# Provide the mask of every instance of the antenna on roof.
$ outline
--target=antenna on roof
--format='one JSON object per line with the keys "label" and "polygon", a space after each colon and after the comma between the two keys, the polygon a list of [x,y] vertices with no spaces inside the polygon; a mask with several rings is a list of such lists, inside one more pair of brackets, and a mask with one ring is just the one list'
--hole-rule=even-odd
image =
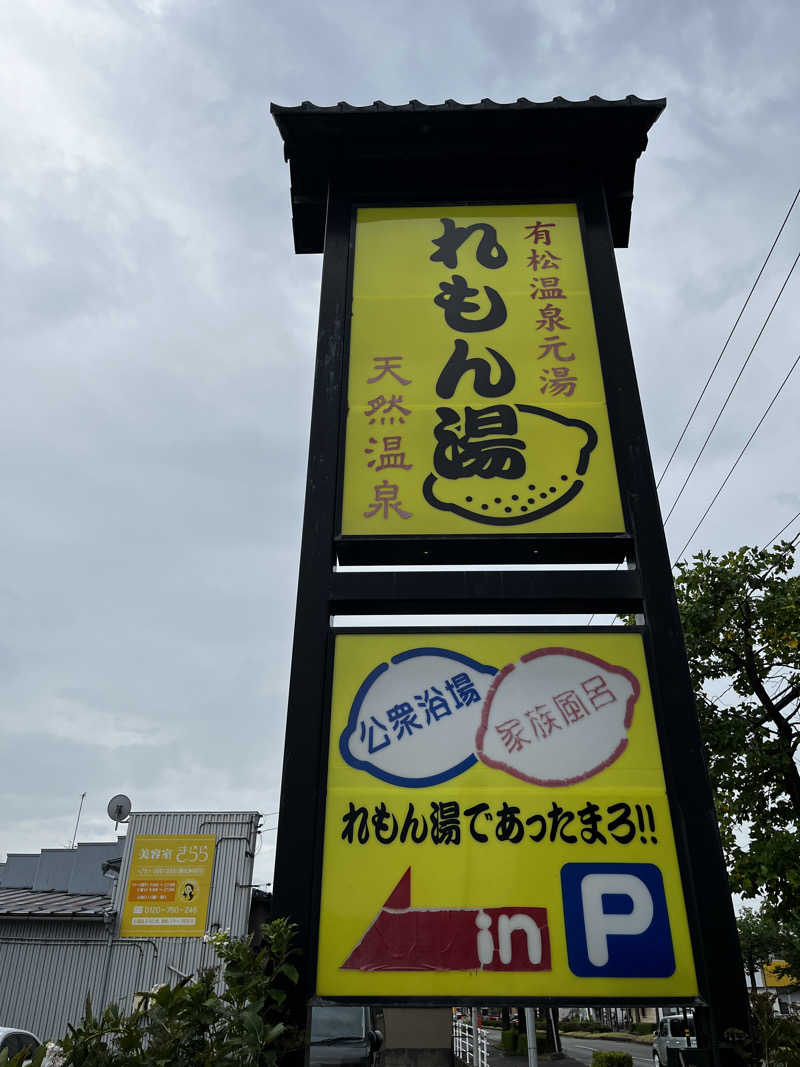
{"label": "antenna on roof", "polygon": [[74,849],[83,805],[86,795],[85,790],[81,795],[81,797],[72,841],[70,848]]}
{"label": "antenna on roof", "polygon": [[115,822],[115,831],[118,824],[127,822],[129,816],[131,811],[131,800],[124,794],[117,794],[110,799],[107,808],[107,812],[110,819]]}

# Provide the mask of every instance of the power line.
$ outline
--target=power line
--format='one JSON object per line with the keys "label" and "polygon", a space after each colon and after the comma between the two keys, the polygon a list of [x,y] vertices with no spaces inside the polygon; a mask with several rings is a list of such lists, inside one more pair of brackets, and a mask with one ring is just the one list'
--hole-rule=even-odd
{"label": "power line", "polygon": [[664,526],[666,526],[705,450],[750,359],[792,274],[797,263],[800,258],[800,253],[798,253],[747,355],[691,467],[664,521]]}
{"label": "power line", "polygon": [[[657,490],[670,467],[674,457],[703,398],[741,318],[776,246],[781,235],[800,195],[799,186],[757,275],[737,316],[726,340],[709,374],[697,400],[664,468],[656,483]],[[797,258],[794,263],[768,315],[728,396],[701,450],[664,523],[669,519],[708,441],[751,355],[787,282],[797,262]],[[773,541],[795,520],[793,518],[776,536]],[[596,613],[592,613],[586,625],[591,625]],[[616,569],[620,569],[618,563]],[[800,517],[800,512],[796,517]]]}
{"label": "power line", "polygon": [[[784,524],[779,531],[778,531],[764,542],[765,543],[761,546],[761,550],[763,550],[770,546],[775,544],[780,536],[796,522],[800,517],[800,511],[799,511],[792,516],[789,521]],[[791,542],[792,545],[796,545],[800,537],[800,530],[798,530]],[[769,575],[776,565],[777,564],[772,564],[761,578],[767,578]],[[591,625],[597,613],[593,613],[589,618],[587,625]],[[730,685],[721,696],[728,692],[731,687]],[[613,625],[614,620],[620,616],[614,616],[611,624]],[[615,570],[619,570],[620,564],[617,564]],[[793,366],[788,373],[791,374],[791,370],[795,369],[793,364]],[[754,436],[755,432],[754,432],[750,439]],[[685,544],[684,549],[687,547]],[[762,422],[764,417],[762,416]],[[795,364],[796,365],[797,360]],[[787,377],[788,380],[788,374]],[[774,397],[773,400],[774,403]],[[699,529],[699,523],[698,526]],[[741,453],[740,456],[741,458]],[[713,505],[713,500],[712,503]],[[710,506],[709,509],[710,511]],[[688,541],[687,544],[688,545]]]}
{"label": "power line", "polygon": [[660,476],[655,487],[659,488],[682,442],[724,354],[755,289],[800,195],[799,187],[756,277],[754,282],[737,316],[726,340],[713,366]]}
{"label": "power line", "polygon": [[[777,540],[800,516],[800,511],[798,511],[785,525],[762,546],[762,549],[774,544]],[[795,537],[792,542],[794,544],[800,536],[799,532]]]}
{"label": "power line", "polygon": [[675,562],[681,557],[699,529],[733,473],[746,450],[760,428],[800,360],[800,354],[798,354],[777,390],[749,436],[729,470],[685,544],[677,555]]}
{"label": "power line", "polygon": [[[773,563],[761,577],[762,581],[766,579],[776,567],[778,565],[778,561]],[[792,540],[790,544],[794,547],[797,543],[798,539],[800,539],[800,531],[799,531]],[[772,541],[773,546],[778,536],[784,531],[782,529]],[[796,519],[799,516],[795,516]],[[785,531],[786,527],[783,528]]]}

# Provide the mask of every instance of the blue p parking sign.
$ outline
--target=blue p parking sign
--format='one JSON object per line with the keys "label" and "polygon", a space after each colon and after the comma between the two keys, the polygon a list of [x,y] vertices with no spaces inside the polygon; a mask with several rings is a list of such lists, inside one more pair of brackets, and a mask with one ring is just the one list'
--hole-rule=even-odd
{"label": "blue p parking sign", "polygon": [[571,863],[560,869],[569,967],[573,974],[582,977],[668,977],[675,971],[675,960],[663,881],[660,870],[654,864],[608,863]]}

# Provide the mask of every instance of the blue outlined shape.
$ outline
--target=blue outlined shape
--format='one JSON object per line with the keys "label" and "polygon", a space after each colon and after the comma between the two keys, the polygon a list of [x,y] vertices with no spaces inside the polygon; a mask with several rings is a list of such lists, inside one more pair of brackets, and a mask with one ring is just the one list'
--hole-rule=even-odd
{"label": "blue outlined shape", "polygon": [[368,761],[358,760],[349,750],[349,740],[356,730],[362,705],[370,689],[377,679],[388,670],[391,664],[398,664],[419,656],[436,656],[452,659],[480,673],[492,676],[497,674],[498,668],[483,664],[463,654],[435,647],[424,647],[399,653],[392,657],[389,663],[383,662],[371,671],[359,688],[353,702],[347,724],[340,737],[339,744],[340,753],[345,762],[355,769],[362,770],[387,783],[409,788],[418,788],[436,785],[458,776],[478,762],[475,752],[454,766],[438,774],[420,778],[406,778],[385,771]]}

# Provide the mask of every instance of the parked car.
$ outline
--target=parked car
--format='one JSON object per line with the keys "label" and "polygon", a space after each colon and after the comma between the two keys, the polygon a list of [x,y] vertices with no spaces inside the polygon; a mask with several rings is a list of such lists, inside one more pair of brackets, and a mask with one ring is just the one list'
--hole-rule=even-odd
{"label": "parked car", "polygon": [[677,1048],[696,1047],[694,1021],[692,1015],[687,1015],[686,1019],[681,1015],[673,1015],[661,1019],[656,1029],[652,1049],[652,1054],[654,1067],[667,1067],[668,1058],[667,1048]]}
{"label": "parked car", "polygon": [[379,1011],[366,1006],[316,1006],[311,1009],[310,1046],[310,1067],[374,1067],[376,1055],[383,1044],[383,1034],[379,1026],[381,1022]]}
{"label": "parked car", "polygon": [[7,1050],[9,1060],[27,1047],[29,1058],[38,1048],[42,1042],[30,1032],[11,1027],[0,1027],[0,1052]]}

